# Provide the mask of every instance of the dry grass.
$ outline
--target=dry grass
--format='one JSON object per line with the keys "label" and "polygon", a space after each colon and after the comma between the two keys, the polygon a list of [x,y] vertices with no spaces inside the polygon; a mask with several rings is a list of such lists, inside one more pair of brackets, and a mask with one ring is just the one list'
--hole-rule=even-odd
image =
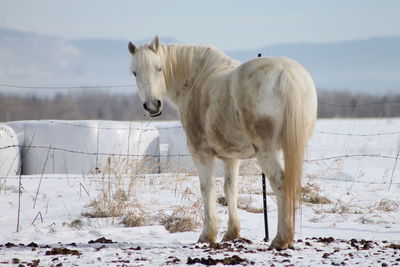
{"label": "dry grass", "polygon": [[69,223],[64,222],[62,225],[65,226],[67,226],[71,228],[79,230],[82,229],[83,225],[83,223],[80,219],[76,219],[74,220],[73,220]]}
{"label": "dry grass", "polygon": [[315,223],[320,221],[328,217],[328,215],[326,214],[321,212],[321,210],[316,210],[318,211],[315,211],[317,215],[317,216],[314,217],[308,220],[311,222],[314,222]]}
{"label": "dry grass", "polygon": [[376,203],[376,209],[383,212],[394,212],[399,211],[400,207],[400,205],[398,202],[385,198]]}
{"label": "dry grass", "polygon": [[246,211],[250,213],[262,213],[264,212],[263,208],[259,208],[248,206],[239,206],[241,207],[237,207],[239,208]]}
{"label": "dry grass", "polygon": [[346,201],[340,199],[333,201],[332,201],[327,205],[328,204],[320,205],[316,205],[312,207],[313,210],[316,215],[316,216],[308,220],[311,222],[317,222],[322,220],[328,218],[329,214],[335,214],[346,217],[350,214],[363,214],[366,212],[363,208],[353,204],[353,200],[348,200]]}
{"label": "dry grass", "polygon": [[352,204],[352,200],[346,201],[345,201],[338,199],[335,203],[333,207],[330,209],[326,210],[327,213],[331,213],[343,215],[348,214],[363,214],[363,209],[360,207],[356,205]]}
{"label": "dry grass", "polygon": [[[97,171],[101,177],[102,183],[100,192],[89,204],[90,211],[84,214],[90,217],[120,217],[123,224],[127,227],[143,226],[155,223],[164,225],[167,230],[173,233],[177,232],[192,231],[196,229],[201,225],[203,217],[201,196],[198,191],[194,192],[193,187],[188,185],[192,178],[186,174],[178,173],[175,167],[176,175],[164,176],[160,179],[155,176],[145,176],[146,173],[153,172],[154,168],[148,168],[149,161],[145,161],[139,164],[138,161],[123,159],[115,160],[109,159],[107,166]],[[307,179],[302,189],[302,202],[313,207],[316,217],[311,220],[317,221],[325,218],[330,214],[337,214],[345,216],[349,214],[359,214],[365,211],[351,200],[332,200],[324,196],[323,191],[318,183],[318,176],[307,174]],[[261,177],[259,168],[254,161],[245,161],[240,170],[241,174],[238,183],[239,193],[253,195],[262,193]],[[143,193],[161,190],[173,191],[175,197],[181,197],[180,204],[173,204],[168,206],[156,215],[151,209],[151,205],[144,200]],[[382,199],[374,205],[374,209],[384,212],[395,212],[400,210],[400,203],[386,199]],[[263,209],[251,205],[247,203],[238,204],[238,208],[253,213],[262,213]],[[216,200],[219,205],[226,206],[227,202],[225,196],[221,196]],[[223,179],[217,179],[217,188],[222,194]]]}
{"label": "dry grass", "polygon": [[157,169],[162,171],[162,173],[166,173],[177,174],[187,176],[197,176],[198,174],[196,168],[194,168],[193,170],[191,166],[187,166],[184,164],[186,160],[182,160],[180,156],[169,156],[167,162],[163,161],[161,161],[157,164],[158,168]]}
{"label": "dry grass", "polygon": [[[251,206],[251,201],[249,201],[246,205],[239,202],[237,208],[241,209],[250,213],[263,213],[263,208],[259,208]],[[217,198],[217,203],[221,205],[222,206],[227,206],[227,200],[225,196],[221,196]]]}
{"label": "dry grass", "polygon": [[[142,188],[141,183],[142,178],[141,174],[144,168],[145,161],[139,165],[136,160],[119,159],[115,160],[109,158],[106,167],[102,169],[98,169],[97,172],[101,174],[101,188],[99,194],[93,199],[87,207],[89,210],[81,215],[93,218],[116,217],[120,217],[127,213],[127,217],[132,217],[132,214],[142,215],[144,213],[142,205],[139,200],[141,195]],[[130,175],[125,175],[130,167]]]}
{"label": "dry grass", "polygon": [[309,194],[307,194],[303,193],[302,201],[306,203],[315,204],[328,204],[332,203],[332,201],[325,197],[318,194],[313,193]]}
{"label": "dry grass", "polygon": [[[84,215],[92,218],[107,217],[118,217],[122,219],[122,224],[127,227],[135,227],[156,224],[163,224],[168,231],[173,232],[194,231],[202,222],[202,204],[201,197],[192,191],[190,187],[184,185],[189,181],[186,175],[182,176],[176,175],[176,177],[170,176],[167,178],[158,179],[151,175],[144,176],[147,173],[152,172],[155,168],[147,168],[148,162],[137,164],[138,161],[123,159],[118,159],[114,160],[110,158],[106,167],[97,171],[101,176],[101,188],[99,194],[93,199],[87,207],[89,211],[83,214]],[[145,200],[144,194],[159,190],[169,190],[173,192],[176,198],[180,196],[182,204],[177,204],[165,207],[164,211],[157,211],[151,210],[155,200]]]}
{"label": "dry grass", "polygon": [[181,232],[194,231],[198,226],[191,217],[178,217],[170,216],[162,221],[162,223],[166,229],[167,230],[171,233]]}
{"label": "dry grass", "polygon": [[133,212],[130,212],[123,218],[122,223],[123,223],[125,227],[135,227],[144,226],[145,224],[145,220],[144,216],[141,216]]}
{"label": "dry grass", "polygon": [[315,182],[315,176],[308,175],[308,180],[306,184],[302,188],[302,202],[306,203],[315,204],[330,204],[333,202],[332,201],[318,193],[322,191],[321,189]]}
{"label": "dry grass", "polygon": [[170,216],[164,216],[166,217],[160,221],[168,231],[172,233],[179,232],[193,231],[198,228],[201,224],[203,220],[202,211],[202,201],[200,197],[194,193],[193,193],[191,189],[187,187],[182,193],[181,200],[182,198],[182,203],[186,204],[176,206]]}

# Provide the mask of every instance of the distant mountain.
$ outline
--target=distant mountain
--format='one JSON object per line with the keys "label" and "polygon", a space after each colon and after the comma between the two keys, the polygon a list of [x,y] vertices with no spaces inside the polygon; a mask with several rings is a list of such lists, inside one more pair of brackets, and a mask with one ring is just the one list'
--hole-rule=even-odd
{"label": "distant mountain", "polygon": [[306,67],[311,73],[319,89],[342,89],[353,91],[374,93],[378,94],[388,92],[400,92],[400,37],[388,37],[386,38],[374,38],[363,40],[336,42],[338,43],[320,43],[286,44],[267,46],[256,50],[227,52],[229,55],[241,61],[244,61],[256,57],[259,52],[264,56],[284,56],[292,58],[296,60]]}
{"label": "distant mountain", "polygon": [[[91,78],[81,81],[92,84],[130,84],[134,83],[133,77],[129,70],[130,58],[131,58],[128,51],[128,40],[87,39],[85,40],[79,40],[71,42],[78,51],[80,55],[79,68],[84,71],[90,70]],[[175,42],[172,38],[164,38],[162,42],[171,43]],[[145,41],[134,41],[138,44],[144,43]]]}
{"label": "distant mountain", "polygon": [[[0,83],[8,83],[25,85],[66,86],[97,85],[128,84],[135,83],[129,71],[130,57],[127,50],[127,40],[92,39],[82,40],[68,40],[58,37],[0,28]],[[400,90],[400,36],[390,38],[381,38],[333,43],[287,44],[268,46],[256,50],[236,51],[227,51],[227,54],[241,61],[245,61],[255,57],[260,52],[265,56],[287,56],[295,59],[308,68],[315,80],[318,88],[325,89],[345,89],[353,91],[363,91],[377,93]],[[117,89],[108,89],[113,92],[132,92],[134,87]],[[8,88],[13,92],[36,92],[31,89],[23,89]],[[177,41],[169,38],[161,38],[162,42],[172,43]],[[4,87],[0,87],[0,92],[5,91]]]}
{"label": "distant mountain", "polygon": [[[92,39],[84,40],[67,40],[59,37],[29,33],[0,28],[0,84],[7,83],[21,85],[46,86],[76,86],[99,85],[119,85],[134,84],[134,80],[129,70],[130,59],[127,40]],[[53,95],[55,91],[0,87],[0,92],[27,93],[35,93],[40,92],[41,95]],[[132,87],[106,89],[110,92],[133,92],[136,88]],[[63,89],[56,92],[68,92]],[[174,39],[166,39],[171,43]]]}

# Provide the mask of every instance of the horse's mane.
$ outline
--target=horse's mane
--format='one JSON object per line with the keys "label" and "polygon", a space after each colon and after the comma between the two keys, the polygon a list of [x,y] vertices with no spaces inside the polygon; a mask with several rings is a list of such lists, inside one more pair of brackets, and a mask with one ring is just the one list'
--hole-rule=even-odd
{"label": "horse's mane", "polygon": [[165,70],[164,74],[167,82],[175,80],[186,79],[191,79],[192,83],[203,81],[213,73],[217,73],[237,66],[240,63],[225,55],[223,52],[212,47],[204,46],[170,44],[169,44],[160,46],[161,56],[165,65]]}

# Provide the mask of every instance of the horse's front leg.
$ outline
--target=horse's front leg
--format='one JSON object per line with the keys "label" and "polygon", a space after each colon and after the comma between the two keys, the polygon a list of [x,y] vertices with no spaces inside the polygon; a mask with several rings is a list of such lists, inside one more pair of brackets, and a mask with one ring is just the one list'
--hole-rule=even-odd
{"label": "horse's front leg", "polygon": [[224,161],[225,180],[224,183],[224,192],[227,200],[229,215],[228,226],[227,231],[224,236],[222,241],[229,241],[240,237],[240,222],[238,218],[237,211],[237,179],[239,167],[239,160],[233,159],[229,159]]}
{"label": "horse's front leg", "polygon": [[214,157],[210,155],[199,155],[193,152],[192,154],[193,159],[198,171],[200,182],[200,187],[203,200],[204,214],[204,221],[203,230],[198,242],[213,243],[215,242],[218,231],[218,219],[216,211],[216,195],[215,184],[212,178],[212,172],[214,161]]}

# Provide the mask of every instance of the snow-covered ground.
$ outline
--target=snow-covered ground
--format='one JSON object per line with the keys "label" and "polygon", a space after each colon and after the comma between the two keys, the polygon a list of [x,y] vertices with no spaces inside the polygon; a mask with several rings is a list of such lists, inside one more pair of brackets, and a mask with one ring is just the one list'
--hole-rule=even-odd
{"label": "snow-covered ground", "polygon": [[[259,266],[284,265],[303,266],[332,265],[387,266],[400,264],[400,166],[395,162],[399,155],[400,137],[400,119],[390,119],[338,120],[319,120],[313,137],[309,144],[303,179],[304,195],[302,207],[298,212],[295,250],[267,251],[269,242],[264,242],[264,222],[262,213],[261,178],[255,175],[250,162],[244,163],[239,184],[239,201],[242,237],[251,240],[254,244],[232,243],[210,246],[196,243],[201,230],[201,201],[197,177],[191,173],[150,174],[144,175],[138,170],[135,175],[126,176],[116,164],[96,175],[52,174],[11,177],[0,180],[0,266],[22,263],[26,266],[74,265],[97,266],[147,266],[230,263]],[[270,238],[276,233],[276,208],[273,196],[268,188],[268,214]],[[165,226],[177,219],[176,227],[184,227],[187,222],[184,218],[189,219],[191,231],[170,233]],[[219,240],[226,229],[227,209],[221,203],[217,206],[221,221]],[[138,227],[125,227],[127,217],[136,219]],[[216,177],[218,196],[222,196],[222,177]],[[118,214],[122,216],[100,218],[101,212]],[[18,213],[19,217],[19,228],[17,233]],[[22,192],[19,196],[20,181]],[[107,243],[107,238],[115,243]]]}

